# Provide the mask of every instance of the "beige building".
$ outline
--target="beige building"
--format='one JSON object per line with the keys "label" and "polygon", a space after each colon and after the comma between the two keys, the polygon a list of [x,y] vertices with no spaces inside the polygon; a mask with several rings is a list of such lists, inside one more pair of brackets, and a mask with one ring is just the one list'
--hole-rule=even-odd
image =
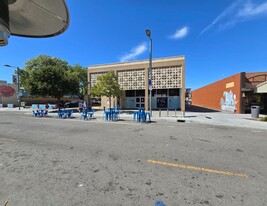
{"label": "beige building", "polygon": [[[89,91],[96,82],[99,76],[111,70],[118,76],[118,81],[121,87],[124,91],[124,96],[118,99],[115,99],[110,103],[108,102],[108,98],[104,97],[101,98],[101,107],[107,107],[111,104],[111,106],[118,104],[124,109],[137,109],[144,108],[145,110],[149,110],[149,60],[141,60],[143,61],[138,61],[90,66],[88,68]],[[185,57],[181,56],[153,59],[152,64],[152,109],[178,109],[185,110]]]}

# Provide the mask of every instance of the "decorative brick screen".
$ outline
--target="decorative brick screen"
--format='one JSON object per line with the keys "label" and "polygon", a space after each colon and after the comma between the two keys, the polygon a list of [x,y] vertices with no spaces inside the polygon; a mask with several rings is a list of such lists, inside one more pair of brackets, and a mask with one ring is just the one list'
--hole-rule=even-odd
{"label": "decorative brick screen", "polygon": [[123,90],[136,90],[145,89],[145,70],[143,69],[133,69],[135,70],[131,70],[119,71],[117,72],[118,80],[118,82]]}
{"label": "decorative brick screen", "polygon": [[167,67],[153,68],[152,71],[152,84],[154,89],[176,88],[182,88],[182,66],[174,66],[172,67]]}
{"label": "decorative brick screen", "polygon": [[94,86],[92,85],[96,84],[97,80],[98,77],[108,72],[100,72],[98,73],[91,73],[90,75],[91,85]]}
{"label": "decorative brick screen", "polygon": [[[171,67],[165,67],[153,68],[152,71],[152,81],[153,89],[179,88],[182,88],[182,66],[173,66]],[[118,81],[119,84],[123,90],[138,90],[145,89],[145,69],[132,69],[134,70],[129,70],[117,71]],[[107,72],[100,72],[98,73],[91,73],[91,85],[93,85],[97,82],[97,78],[101,75],[105,74]]]}

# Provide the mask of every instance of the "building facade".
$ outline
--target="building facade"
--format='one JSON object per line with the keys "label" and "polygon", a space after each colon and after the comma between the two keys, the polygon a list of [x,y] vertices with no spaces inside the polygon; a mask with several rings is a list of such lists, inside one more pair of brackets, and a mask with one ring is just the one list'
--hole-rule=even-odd
{"label": "building facade", "polygon": [[251,106],[260,106],[260,112],[266,115],[267,111],[267,72],[259,72],[249,73],[241,72],[203,87],[195,90],[192,93],[192,104],[195,105],[205,107],[212,109],[220,110],[239,113],[249,113],[251,110]]}
{"label": "building facade", "polygon": [[[101,97],[101,107],[108,107],[110,103],[111,105],[118,104],[125,109],[138,109],[143,108],[148,111],[149,107],[149,60],[145,60],[139,61],[92,66],[88,67],[88,71],[89,91],[97,81],[97,77],[111,70],[114,71],[118,78],[118,82],[122,90],[124,90],[124,94],[121,98],[113,100],[115,102],[108,102],[108,98],[105,97]],[[178,109],[185,110],[185,58],[181,56],[173,57],[153,59],[152,64],[152,97],[151,101],[152,109]]]}

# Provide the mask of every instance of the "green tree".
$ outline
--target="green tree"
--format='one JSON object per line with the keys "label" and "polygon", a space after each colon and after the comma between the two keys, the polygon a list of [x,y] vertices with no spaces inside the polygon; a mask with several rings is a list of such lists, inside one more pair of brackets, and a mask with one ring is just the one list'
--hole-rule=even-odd
{"label": "green tree", "polygon": [[77,94],[81,100],[84,100],[87,94],[88,89],[88,85],[87,70],[86,68],[83,68],[79,65],[75,65],[71,68],[73,68],[73,75],[75,75],[79,82],[79,92]]}
{"label": "green tree", "polygon": [[32,95],[45,96],[49,96],[57,98],[59,100],[65,95],[71,94],[75,94],[79,93],[79,76],[73,71],[76,70],[67,63],[67,62],[60,59],[44,55],[41,55],[36,58],[31,59],[24,64],[26,65],[25,69],[21,70],[21,82],[24,87],[25,91]]}
{"label": "green tree", "polygon": [[[102,75],[97,78],[97,83],[93,85],[92,89],[91,90],[91,94],[94,98],[95,97],[105,96],[109,98],[109,102],[111,103],[111,96],[112,97],[118,97],[122,96],[123,92],[123,90],[121,89],[119,84],[117,80],[117,76],[115,75],[114,71],[110,71],[107,73]],[[111,106],[111,104],[110,103],[110,108]]]}

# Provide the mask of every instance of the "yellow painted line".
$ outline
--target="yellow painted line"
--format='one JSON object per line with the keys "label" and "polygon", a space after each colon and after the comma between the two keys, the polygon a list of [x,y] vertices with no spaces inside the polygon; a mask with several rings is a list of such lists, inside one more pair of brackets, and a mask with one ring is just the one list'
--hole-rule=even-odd
{"label": "yellow painted line", "polygon": [[226,171],[215,170],[204,168],[192,166],[185,165],[181,164],[177,164],[165,162],[153,160],[148,160],[148,163],[155,164],[163,165],[167,166],[176,167],[180,168],[193,170],[207,172],[219,174],[224,175],[235,176],[239,177],[243,177],[247,178],[249,177],[245,174],[239,174]]}
{"label": "yellow painted line", "polygon": [[0,137],[0,140],[9,141],[17,142],[15,141],[18,141],[14,139],[2,138]]}

